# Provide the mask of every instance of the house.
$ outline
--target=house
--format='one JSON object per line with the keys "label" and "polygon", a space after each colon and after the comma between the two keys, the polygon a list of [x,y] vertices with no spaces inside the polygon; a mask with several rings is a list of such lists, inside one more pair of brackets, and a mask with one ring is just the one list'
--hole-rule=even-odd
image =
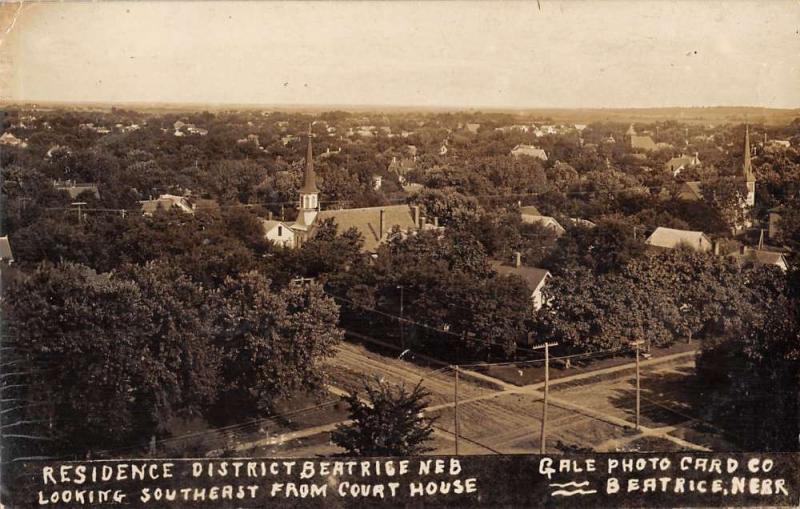
{"label": "house", "polygon": [[[751,209],[755,203],[755,192],[756,182],[755,175],[752,168],[751,155],[751,148],[749,134],[749,127],[746,126],[744,145],[742,168],[740,174],[733,178],[744,183],[746,187],[747,191],[745,196],[741,198],[741,207],[747,210]],[[690,181],[682,184],[678,190],[678,198],[686,200],[697,201],[702,199],[702,184],[698,181]],[[737,229],[751,225],[749,224],[740,225]]]}
{"label": "house", "polygon": [[531,306],[534,311],[540,310],[544,303],[543,290],[548,280],[552,277],[549,271],[539,268],[522,266],[520,253],[515,252],[513,262],[508,264],[495,260],[490,261],[490,265],[495,272],[500,275],[515,275],[523,279],[526,283],[531,292]]}
{"label": "house", "polygon": [[399,177],[404,177],[411,171],[415,169],[416,165],[416,157],[404,157],[399,159],[394,155],[388,167],[388,171],[391,173],[395,173]]}
{"label": "house", "polygon": [[678,190],[678,198],[682,200],[693,201],[698,201],[702,199],[702,190],[700,181],[689,181],[681,184]]}
{"label": "house", "polygon": [[480,127],[480,123],[467,123],[465,126],[466,130],[473,134],[477,134],[478,131]]}
{"label": "house", "polygon": [[756,265],[754,266],[771,265],[776,266],[784,272],[788,271],[788,263],[784,254],[780,252],[771,251],[762,249],[754,249],[743,245],[740,250],[726,255],[735,261],[741,266],[747,266]]}
{"label": "house", "polygon": [[167,194],[163,194],[157,199],[146,200],[140,202],[142,211],[144,215],[152,215],[159,210],[167,210],[176,209],[189,214],[194,214],[194,210],[191,204],[186,197]]}
{"label": "house", "polygon": [[521,215],[540,216],[542,215],[536,206],[523,206],[519,205],[519,211]]}
{"label": "house", "polygon": [[7,236],[0,237],[0,302],[3,298],[3,291],[9,271],[9,267],[13,262],[14,260],[9,241]]}
{"label": "house", "polygon": [[4,132],[0,137],[0,145],[15,146],[21,148],[26,148],[28,143],[23,140],[18,138],[9,132]]}
{"label": "house", "polygon": [[546,229],[553,231],[556,236],[562,236],[566,231],[553,217],[547,216],[528,214],[521,214],[522,223],[537,224]]}
{"label": "house", "polygon": [[4,237],[0,237],[0,262],[7,265],[13,263],[14,260],[9,241],[7,236],[2,236]]}
{"label": "house", "polygon": [[316,176],[314,168],[311,138],[309,128],[309,138],[302,186],[299,191],[299,206],[297,218],[291,227],[295,235],[295,246],[299,248],[305,240],[311,239],[320,224],[329,219],[333,220],[339,233],[354,228],[362,235],[364,242],[362,251],[374,253],[379,245],[387,240],[390,233],[397,227],[405,235],[420,228],[424,223],[417,206],[401,205],[370,207],[353,209],[321,210],[319,199],[320,192],[316,185]]}
{"label": "house", "polygon": [[712,242],[703,232],[683,230],[662,227],[658,227],[645,241],[647,245],[660,248],[673,249],[681,246],[685,246],[701,252],[706,252],[711,250],[713,246]]}
{"label": "house", "polygon": [[638,135],[632,123],[624,136],[630,149],[639,149],[647,151],[653,151],[659,148],[650,136],[642,135]]}
{"label": "house", "polygon": [[192,199],[191,202],[192,209],[195,211],[219,211],[220,207],[218,201],[211,199],[199,198],[197,199]]}
{"label": "house", "polygon": [[242,145],[252,144],[256,147],[260,147],[260,142],[258,134],[249,134],[244,138],[237,140],[237,144]]}
{"label": "house", "polygon": [[377,175],[372,175],[372,188],[377,191],[381,189],[382,185],[382,177],[383,176],[375,174]]}
{"label": "house", "polygon": [[291,248],[295,247],[295,234],[290,225],[282,221],[261,219],[262,229],[264,233],[264,238],[279,246],[287,248]]}
{"label": "house", "polygon": [[574,218],[570,217],[568,220],[572,226],[576,227],[589,228],[595,228],[597,225],[591,221],[581,218]]}
{"label": "house", "polygon": [[700,165],[700,162],[697,151],[694,156],[682,155],[679,157],[672,157],[665,165],[665,170],[671,172],[674,177],[678,175],[683,169],[696,167]]}
{"label": "house", "polygon": [[546,152],[542,149],[536,147],[532,145],[519,144],[511,150],[511,155],[515,157],[526,156],[537,158],[543,161],[547,161],[548,159]]}
{"label": "house", "polygon": [[770,208],[768,218],[769,218],[768,229],[768,237],[771,241],[779,238],[781,234],[780,222],[782,218],[783,209],[780,206],[775,208],[771,209]]}
{"label": "house", "polygon": [[72,201],[85,192],[92,194],[95,198],[99,198],[99,192],[96,184],[88,183],[78,184],[71,180],[65,181],[54,181],[53,185],[56,190],[66,192]]}

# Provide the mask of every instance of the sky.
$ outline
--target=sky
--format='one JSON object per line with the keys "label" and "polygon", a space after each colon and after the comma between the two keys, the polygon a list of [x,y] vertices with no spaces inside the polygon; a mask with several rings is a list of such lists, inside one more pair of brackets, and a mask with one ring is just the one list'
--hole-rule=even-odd
{"label": "sky", "polygon": [[0,101],[129,102],[288,105],[372,105],[477,108],[604,108],[690,106],[755,106],[785,108],[800,108],[800,0],[723,1],[627,0],[494,2],[439,2],[229,2],[184,1],[5,4],[0,11],[3,30],[0,45]]}

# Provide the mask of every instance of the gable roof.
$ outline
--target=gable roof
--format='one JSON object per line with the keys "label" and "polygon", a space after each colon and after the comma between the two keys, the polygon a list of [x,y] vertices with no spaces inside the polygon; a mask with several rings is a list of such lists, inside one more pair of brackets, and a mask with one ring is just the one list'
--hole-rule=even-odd
{"label": "gable roof", "polygon": [[756,265],[774,265],[784,269],[788,268],[788,263],[784,254],[780,252],[770,251],[761,249],[743,248],[744,253],[740,250],[729,254],[728,256],[735,259],[741,263],[752,263]]}
{"label": "gable roof", "polygon": [[82,193],[85,192],[89,192],[97,198],[99,198],[99,192],[97,186],[91,183],[78,184],[74,183],[56,183],[54,186],[57,191],[64,191],[69,195],[70,199],[74,199]]}
{"label": "gable roof", "polygon": [[563,234],[566,230],[553,217],[540,215],[528,214],[521,214],[522,221],[531,224],[538,224],[545,228],[548,228],[554,231],[558,234]]}
{"label": "gable roof", "polygon": [[266,233],[270,231],[277,226],[283,226],[291,231],[290,224],[284,221],[263,219],[260,219],[263,231]]}
{"label": "gable roof", "polygon": [[[399,226],[401,230],[406,231],[416,228],[411,208],[407,205],[385,206],[321,211],[317,214],[314,223],[318,224],[327,219],[333,219],[337,226],[337,232],[343,232],[354,227],[362,236],[364,240],[363,251],[368,252],[374,252],[387,235],[395,226]],[[380,224],[380,210],[384,210],[384,228],[383,235],[379,234]]]}
{"label": "gable roof", "polygon": [[631,135],[630,138],[631,139],[630,143],[632,148],[639,148],[645,150],[654,150],[658,147],[650,136],[636,135]]}
{"label": "gable roof", "polygon": [[711,247],[711,241],[703,232],[674,229],[662,227],[658,227],[647,239],[645,243],[653,246],[667,248],[675,248],[681,245],[687,245],[687,246],[700,251],[708,251]]}
{"label": "gable roof", "polygon": [[529,156],[543,160],[547,162],[548,158],[546,153],[543,149],[530,145],[520,144],[511,149],[511,154],[516,157],[523,155]]}
{"label": "gable roof", "polygon": [[683,183],[679,189],[679,198],[686,200],[698,200],[702,199],[702,186],[701,182],[697,181],[688,181]]}
{"label": "gable roof", "polygon": [[689,167],[699,163],[699,159],[696,158],[696,156],[683,155],[679,157],[674,157],[669,160],[665,165],[665,169],[673,172],[681,168]]}
{"label": "gable roof", "polygon": [[174,207],[176,207],[183,212],[193,214],[194,212],[186,198],[180,196],[165,194],[154,200],[147,200],[140,202],[143,214],[152,214],[158,210],[169,210]]}
{"label": "gable roof", "polygon": [[522,206],[519,208],[520,214],[523,214],[536,216],[540,216],[541,214],[537,207],[532,205],[530,206]]}
{"label": "gable roof", "polygon": [[516,267],[497,260],[490,260],[490,267],[496,272],[501,275],[516,275],[522,278],[528,286],[531,292],[535,291],[551,273],[545,269],[523,266]]}

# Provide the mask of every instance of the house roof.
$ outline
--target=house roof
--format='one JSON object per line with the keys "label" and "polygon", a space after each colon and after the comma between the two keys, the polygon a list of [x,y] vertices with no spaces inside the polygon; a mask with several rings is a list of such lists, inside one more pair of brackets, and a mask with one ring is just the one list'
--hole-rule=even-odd
{"label": "house roof", "polygon": [[521,214],[531,215],[536,216],[540,216],[541,214],[537,207],[533,206],[521,206],[519,210]]}
{"label": "house roof", "polygon": [[646,240],[646,244],[659,247],[670,248],[674,248],[684,244],[696,249],[707,250],[711,247],[711,241],[703,232],[674,229],[662,227],[658,227]]}
{"label": "house roof", "polygon": [[541,159],[546,161],[548,159],[545,151],[532,145],[519,144],[512,149],[511,154],[515,156],[525,155]]}
{"label": "house roof", "polygon": [[516,275],[522,278],[527,284],[531,292],[535,291],[549,275],[549,270],[539,268],[523,266],[516,267],[497,260],[491,260],[490,265],[494,271],[501,275]]}
{"label": "house roof", "polygon": [[85,183],[87,184],[57,184],[54,186],[56,190],[63,191],[67,192],[70,198],[74,199],[82,193],[84,192],[88,192],[92,194],[97,198],[99,198],[99,192],[97,186],[94,184]]}
{"label": "house roof", "polygon": [[521,214],[523,222],[539,224],[546,228],[551,228],[558,232],[565,233],[565,229],[554,218],[550,216],[546,216],[530,214]]}
{"label": "house roof", "polygon": [[694,164],[695,157],[686,155],[683,155],[679,157],[673,157],[665,164],[665,168],[666,168],[672,171],[681,167],[685,167]]}
{"label": "house roof", "polygon": [[13,256],[8,238],[7,236],[2,236],[4,237],[0,237],[0,260],[9,260],[7,261],[13,260]]}
{"label": "house roof", "polygon": [[[338,232],[343,232],[354,227],[362,236],[364,240],[363,252],[374,252],[387,233],[397,226],[405,232],[416,227],[411,208],[407,205],[395,205],[387,206],[333,210],[323,210],[316,215],[315,224],[318,224],[327,219],[332,219],[336,222]],[[384,210],[384,228],[383,235],[379,235],[380,223],[380,210]]]}
{"label": "house roof", "polygon": [[650,136],[636,135],[630,135],[632,148],[640,148],[646,150],[654,150],[658,147]]}
{"label": "house roof", "polygon": [[784,254],[779,252],[771,251],[760,249],[753,249],[745,248],[744,253],[740,251],[731,253],[727,256],[737,259],[741,262],[751,262],[758,265],[774,265],[782,267],[787,267],[788,265]]}
{"label": "house roof", "polygon": [[289,223],[283,222],[285,221],[274,220],[260,219],[262,226],[264,232],[268,232],[277,226],[283,226],[291,230]]}
{"label": "house roof", "polygon": [[702,186],[701,182],[697,181],[688,181],[683,183],[679,190],[679,194],[680,198],[685,199],[691,199],[698,200],[702,199]]}
{"label": "house roof", "polygon": [[142,207],[142,212],[146,214],[151,214],[160,209],[163,210],[168,210],[174,207],[178,208],[182,211],[188,213],[193,213],[193,210],[184,197],[172,195],[161,195],[158,199],[152,200],[148,200],[140,202]]}

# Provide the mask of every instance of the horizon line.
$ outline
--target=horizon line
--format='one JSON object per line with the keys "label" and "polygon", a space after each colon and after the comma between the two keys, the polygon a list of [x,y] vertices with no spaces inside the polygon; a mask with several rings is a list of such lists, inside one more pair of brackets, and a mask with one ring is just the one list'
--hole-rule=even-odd
{"label": "horizon line", "polygon": [[792,107],[783,107],[748,105],[713,105],[695,106],[680,105],[658,106],[491,106],[487,105],[479,106],[455,105],[373,104],[366,103],[358,104],[312,103],[307,104],[295,103],[260,103],[250,102],[238,103],[234,102],[178,101],[173,102],[163,101],[98,101],[46,100],[26,99],[24,100],[6,100],[0,101],[2,107],[14,106],[61,105],[67,106],[72,105],[106,107],[120,106],[173,107],[203,106],[215,109],[226,108],[263,109],[316,109],[341,110],[353,109],[364,110],[386,109],[491,112],[518,112],[547,110],[558,111],[613,111],[658,110],[681,109],[689,110],[718,109],[738,109],[784,111],[800,111],[800,105]]}

